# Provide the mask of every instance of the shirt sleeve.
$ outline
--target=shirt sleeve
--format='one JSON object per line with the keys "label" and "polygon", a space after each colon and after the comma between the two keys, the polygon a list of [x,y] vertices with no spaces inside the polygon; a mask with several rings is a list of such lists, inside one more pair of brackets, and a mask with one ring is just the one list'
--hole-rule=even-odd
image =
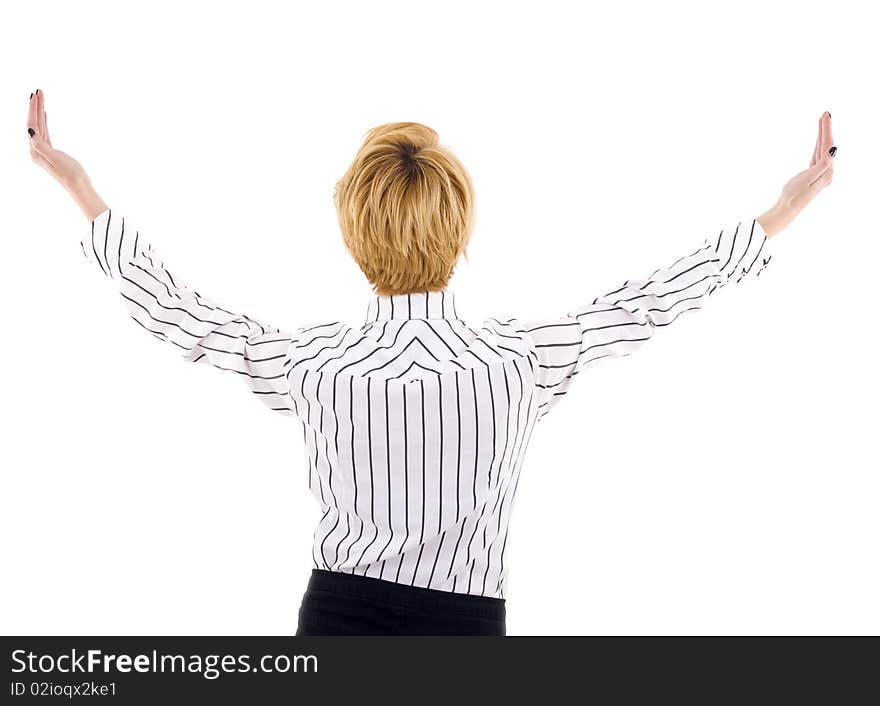
{"label": "shirt sleeve", "polygon": [[543,417],[569,389],[575,375],[585,367],[601,359],[631,355],[652,337],[657,328],[668,326],[684,313],[701,308],[710,296],[731,282],[738,283],[747,278],[756,278],[772,259],[766,234],[757,220],[742,221],[712,237],[707,237],[699,248],[641,279],[628,280],[619,287],[570,312],[566,316],[524,322],[522,327],[533,342],[537,355],[536,375],[540,401],[539,419]]}
{"label": "shirt sleeve", "polygon": [[125,218],[107,209],[93,220],[89,231],[81,240],[82,251],[86,259],[102,272],[106,278],[114,280],[131,317],[140,327],[179,349],[185,361],[209,364],[216,368],[236,374],[270,409],[286,414],[294,414],[287,373],[297,337],[266,325],[242,313],[235,313],[222,307],[193,289],[167,268],[150,244]]}

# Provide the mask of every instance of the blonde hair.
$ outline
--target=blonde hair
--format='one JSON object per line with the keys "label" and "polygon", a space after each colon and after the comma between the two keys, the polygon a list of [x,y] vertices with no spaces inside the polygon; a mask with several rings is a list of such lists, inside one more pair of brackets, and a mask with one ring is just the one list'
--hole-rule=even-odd
{"label": "blonde hair", "polygon": [[345,246],[366,276],[377,294],[387,295],[445,288],[461,255],[465,256],[474,220],[473,187],[467,171],[451,151],[439,143],[437,133],[427,126],[412,122],[394,122],[369,129],[362,145],[344,176],[335,184],[334,201]]}

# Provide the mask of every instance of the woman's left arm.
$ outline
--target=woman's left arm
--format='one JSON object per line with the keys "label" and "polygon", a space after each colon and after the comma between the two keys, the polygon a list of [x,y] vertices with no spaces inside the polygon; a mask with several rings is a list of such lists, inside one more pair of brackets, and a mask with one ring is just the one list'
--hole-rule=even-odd
{"label": "woman's left arm", "polygon": [[687,312],[702,308],[712,294],[731,282],[737,283],[747,277],[756,278],[771,260],[769,239],[784,229],[798,214],[832,179],[835,148],[832,141],[830,115],[826,111],[819,120],[819,132],[809,167],[797,174],[786,183],[775,205],[756,218],[745,219],[705,238],[697,249],[644,277],[626,280],[623,284],[560,317],[550,317],[522,322],[521,328],[532,338],[537,356],[536,381],[541,393],[539,420],[569,391],[574,376],[587,366],[601,359],[628,356],[650,340],[657,329],[671,324]]}

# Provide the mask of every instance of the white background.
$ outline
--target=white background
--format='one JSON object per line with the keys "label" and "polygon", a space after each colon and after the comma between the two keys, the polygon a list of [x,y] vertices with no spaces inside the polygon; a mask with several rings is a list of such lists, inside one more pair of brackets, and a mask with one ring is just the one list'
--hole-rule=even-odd
{"label": "white background", "polygon": [[113,285],[85,262],[78,242],[88,223],[59,186],[29,161],[25,124],[29,92],[44,89],[53,142],[82,161],[107,203],[146,233],[174,273],[219,303],[287,329],[322,320],[362,321],[370,288],[342,245],[330,194],[370,126],[413,119],[433,126],[468,167],[476,185],[478,216],[470,256],[452,280],[461,313],[474,322],[503,311],[525,317],[558,314],[696,249],[708,234],[769,208],[786,180],[809,163],[821,111],[831,110],[838,153],[834,183],[772,244],[775,258],[759,278],[714,294],[705,309],[685,315],[633,356],[596,364],[537,429],[525,464],[509,542],[508,634],[859,634],[880,632],[877,402],[878,127],[876,26],[857,3],[560,3],[445,3],[4,3],[0,12],[0,188],[3,226],[2,331],[3,456],[0,495],[0,630],[5,634],[292,634],[311,564],[310,543],[319,508],[307,491],[300,423],[270,412],[231,375],[181,362],[176,349],[149,336],[129,319]]}

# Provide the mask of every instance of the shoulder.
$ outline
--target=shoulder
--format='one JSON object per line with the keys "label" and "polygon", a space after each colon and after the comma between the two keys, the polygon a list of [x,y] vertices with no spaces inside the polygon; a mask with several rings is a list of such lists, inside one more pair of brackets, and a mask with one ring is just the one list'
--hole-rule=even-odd
{"label": "shoulder", "polygon": [[533,343],[519,318],[508,313],[500,313],[483,319],[478,335],[483,340],[494,345],[501,350],[514,354],[528,356],[533,350]]}
{"label": "shoulder", "polygon": [[330,341],[337,340],[359,333],[358,329],[345,322],[337,321],[327,321],[323,322],[313,322],[296,329],[291,338],[294,344],[300,348],[323,342],[325,344]]}

